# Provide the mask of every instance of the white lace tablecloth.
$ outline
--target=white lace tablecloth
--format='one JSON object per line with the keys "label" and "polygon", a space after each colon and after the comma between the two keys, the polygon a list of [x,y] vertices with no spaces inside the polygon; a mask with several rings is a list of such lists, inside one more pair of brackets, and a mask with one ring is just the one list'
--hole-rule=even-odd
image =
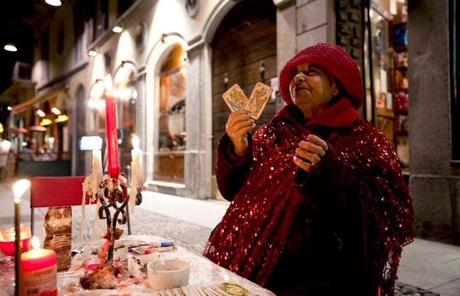
{"label": "white lace tablecloth", "polygon": [[[190,287],[210,286],[225,282],[235,283],[245,288],[249,291],[249,295],[276,295],[271,292],[252,282],[234,273],[215,264],[203,256],[194,254],[179,246],[178,245],[176,250],[161,253],[164,259],[175,258],[190,262],[190,272],[189,283]],[[149,287],[147,280],[138,284],[134,284],[114,290],[85,290],[80,287],[79,280],[84,273],[83,268],[75,271],[61,272],[58,273],[58,287],[59,295],[141,295],[163,295],[174,296],[173,292],[163,293],[156,292]],[[157,236],[143,235],[132,235],[128,236],[124,236],[120,239],[121,243],[125,240],[132,241],[141,241],[150,242],[162,240],[163,238]],[[98,246],[102,246],[104,240],[100,240],[84,247]],[[175,295],[189,295],[206,296],[199,293],[187,294],[182,290]]]}

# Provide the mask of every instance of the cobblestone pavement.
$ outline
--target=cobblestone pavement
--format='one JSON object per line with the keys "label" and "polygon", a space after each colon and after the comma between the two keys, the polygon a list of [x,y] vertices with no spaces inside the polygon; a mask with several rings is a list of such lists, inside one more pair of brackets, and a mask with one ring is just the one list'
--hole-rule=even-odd
{"label": "cobblestone pavement", "polygon": [[[136,208],[131,217],[132,224],[131,225],[133,234],[137,234],[158,235],[168,239],[173,239],[180,245],[196,253],[201,254],[212,229],[178,219],[173,218],[142,209]],[[73,224],[72,237],[74,242],[82,243],[91,240],[91,232],[101,221],[95,222],[94,217],[94,209],[86,208],[86,226],[83,235],[80,237],[82,216],[80,209],[73,210]],[[429,291],[403,283],[397,281],[395,292],[395,296],[439,296],[439,294],[434,292]],[[42,221],[45,213],[45,209],[39,209],[34,219],[39,223]],[[102,230],[105,226],[102,224],[100,226]]]}
{"label": "cobblestone pavement", "polygon": [[395,296],[409,295],[414,296],[440,296],[440,294],[426,290],[400,282],[396,282],[395,292]]}

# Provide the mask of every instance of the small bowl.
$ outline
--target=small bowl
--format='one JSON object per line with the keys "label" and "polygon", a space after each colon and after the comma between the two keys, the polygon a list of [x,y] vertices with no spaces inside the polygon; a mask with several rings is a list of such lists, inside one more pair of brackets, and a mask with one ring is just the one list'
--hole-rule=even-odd
{"label": "small bowl", "polygon": [[[15,256],[15,231],[14,226],[13,228],[5,229],[0,230],[0,249],[4,255],[9,256]],[[25,252],[30,249],[31,241],[31,232],[30,228],[25,226],[21,226],[20,231],[21,243],[20,241],[21,251]]]}
{"label": "small bowl", "polygon": [[188,262],[176,259],[169,259],[165,260],[160,260],[151,262],[147,265],[147,269],[148,281],[151,288],[156,290],[169,289],[175,288],[183,286],[188,285],[190,269],[190,265]]}

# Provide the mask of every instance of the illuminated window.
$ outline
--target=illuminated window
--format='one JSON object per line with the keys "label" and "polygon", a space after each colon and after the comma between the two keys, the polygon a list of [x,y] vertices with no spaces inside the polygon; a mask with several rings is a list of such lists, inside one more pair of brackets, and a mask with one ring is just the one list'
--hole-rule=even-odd
{"label": "illuminated window", "polygon": [[176,181],[182,181],[184,174],[183,170],[184,166],[184,151],[186,147],[185,107],[186,90],[185,51],[179,46],[175,46],[170,53],[162,67],[160,75],[159,124],[159,134],[158,151],[156,157],[155,177],[162,179],[166,179]]}
{"label": "illuminated window", "polygon": [[172,51],[168,59],[161,69],[160,80],[160,136],[159,151],[181,150],[185,150],[185,84],[186,80],[185,71],[185,64],[181,58],[185,54],[181,47],[177,46]]}

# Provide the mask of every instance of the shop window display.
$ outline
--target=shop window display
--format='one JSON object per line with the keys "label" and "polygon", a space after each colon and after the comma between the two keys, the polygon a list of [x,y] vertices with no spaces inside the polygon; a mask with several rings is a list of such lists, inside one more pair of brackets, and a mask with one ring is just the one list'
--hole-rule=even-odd
{"label": "shop window display", "polygon": [[409,156],[407,118],[409,110],[408,80],[407,76],[408,62],[407,46],[408,42],[406,24],[406,19],[405,15],[407,15],[406,7],[402,7],[403,13],[401,18],[395,20],[400,22],[395,25],[393,30],[394,62],[394,104],[396,131],[395,140],[398,156],[403,167],[409,167]]}
{"label": "shop window display", "polygon": [[159,151],[178,151],[185,150],[185,77],[183,73],[183,67],[165,75],[161,79],[161,90],[160,113],[160,130]]}
{"label": "shop window display", "polygon": [[[407,59],[408,55],[407,51],[408,37],[406,25],[407,19],[407,4],[405,0],[373,0],[371,4],[369,14],[370,26],[368,31],[370,55],[368,51],[366,56],[372,65],[371,76],[366,81],[366,87],[374,99],[374,118],[367,118],[374,121],[376,126],[384,133],[387,138],[395,144],[401,165],[406,172],[409,166],[409,146],[408,139],[407,118],[409,111],[409,105],[407,69],[408,68]],[[372,85],[368,80],[372,78]]]}
{"label": "shop window display", "polygon": [[159,120],[159,128],[158,147],[155,154],[154,169],[154,177],[160,180],[175,182],[183,182],[184,176],[184,152],[186,148],[186,138],[185,115],[186,108],[185,99],[186,72],[185,65],[185,52],[180,46],[176,46],[171,51],[167,59],[161,68],[160,79]]}

